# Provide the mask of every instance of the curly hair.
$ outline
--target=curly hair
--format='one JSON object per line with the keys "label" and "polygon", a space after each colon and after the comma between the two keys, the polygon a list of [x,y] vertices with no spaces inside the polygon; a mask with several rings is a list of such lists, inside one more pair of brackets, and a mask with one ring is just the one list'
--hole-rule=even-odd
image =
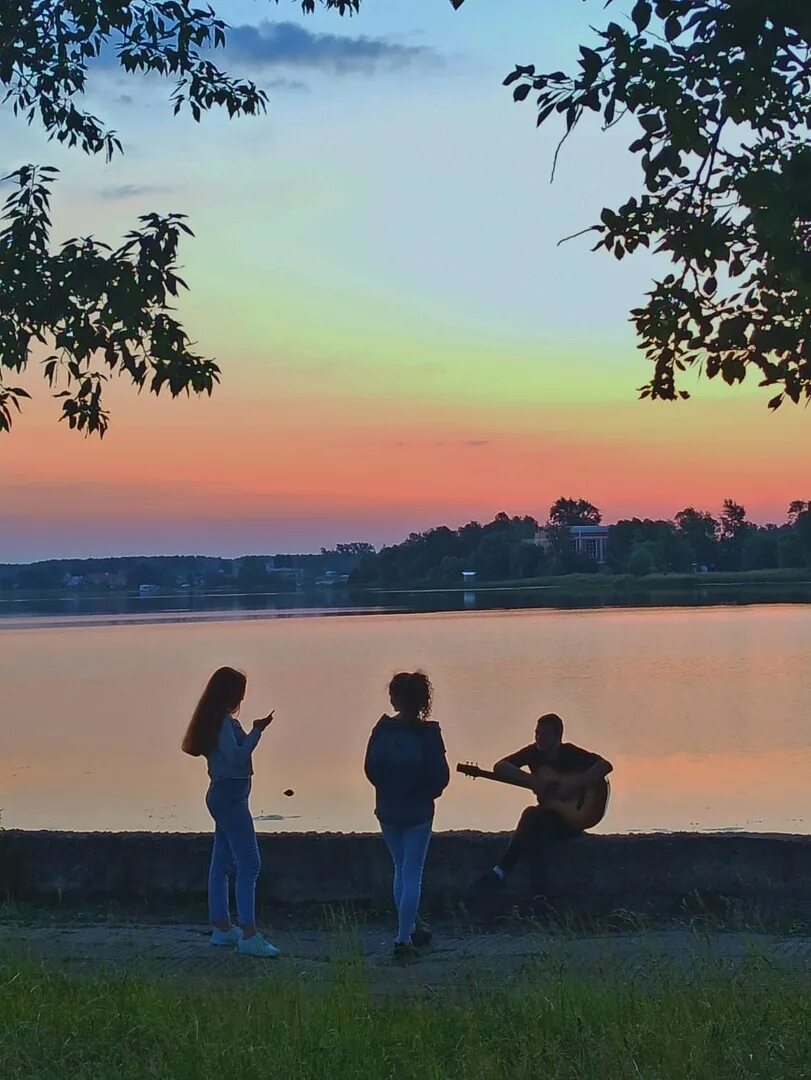
{"label": "curly hair", "polygon": [[433,702],[433,689],[430,680],[424,672],[400,672],[393,677],[389,685],[389,693],[392,704],[400,713],[416,722],[425,721],[430,716]]}

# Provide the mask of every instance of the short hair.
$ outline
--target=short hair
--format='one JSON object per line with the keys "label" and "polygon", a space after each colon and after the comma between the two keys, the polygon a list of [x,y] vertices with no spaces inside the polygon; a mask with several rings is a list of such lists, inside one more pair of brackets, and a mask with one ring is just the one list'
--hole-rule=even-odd
{"label": "short hair", "polygon": [[557,713],[548,713],[539,717],[536,725],[553,726],[561,733],[563,732],[564,724],[562,719]]}

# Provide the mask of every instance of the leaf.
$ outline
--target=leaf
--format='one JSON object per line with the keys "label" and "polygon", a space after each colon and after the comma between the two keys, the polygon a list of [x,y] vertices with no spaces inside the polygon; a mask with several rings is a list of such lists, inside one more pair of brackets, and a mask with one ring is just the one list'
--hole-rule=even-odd
{"label": "leaf", "polygon": [[580,46],[581,60],[581,65],[583,69],[585,78],[590,82],[594,80],[601,70],[603,62],[598,52],[585,46]]}
{"label": "leaf", "polygon": [[664,25],[665,36],[668,42],[672,42],[674,40],[681,34],[682,30],[681,23],[676,15],[672,15],[667,18]]}
{"label": "leaf", "polygon": [[644,32],[651,20],[652,12],[651,4],[646,0],[638,0],[632,11],[631,17],[637,30],[640,34]]}
{"label": "leaf", "polygon": [[524,100],[529,94],[532,88],[530,83],[526,83],[514,88],[513,95],[514,101],[519,102]]}

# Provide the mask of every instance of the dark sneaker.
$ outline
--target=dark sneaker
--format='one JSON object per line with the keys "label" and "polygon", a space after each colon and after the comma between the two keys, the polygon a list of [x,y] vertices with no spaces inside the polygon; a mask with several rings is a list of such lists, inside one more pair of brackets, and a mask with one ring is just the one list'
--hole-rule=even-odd
{"label": "dark sneaker", "polygon": [[419,953],[415,945],[410,942],[408,943],[395,943],[392,958],[395,965],[403,967],[407,966],[419,960]]}
{"label": "dark sneaker", "polygon": [[488,894],[498,890],[504,885],[506,878],[497,874],[492,868],[474,882],[473,891],[478,894],[481,893]]}
{"label": "dark sneaker", "polygon": [[423,925],[418,923],[414,931],[411,936],[411,944],[417,948],[426,948],[432,943],[432,933]]}

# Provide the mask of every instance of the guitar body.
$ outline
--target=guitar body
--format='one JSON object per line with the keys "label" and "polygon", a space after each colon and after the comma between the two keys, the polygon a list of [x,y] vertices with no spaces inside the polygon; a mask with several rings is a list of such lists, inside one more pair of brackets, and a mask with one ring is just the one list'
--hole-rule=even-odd
{"label": "guitar body", "polygon": [[[573,828],[581,831],[591,828],[600,822],[605,815],[611,787],[605,778],[595,787],[577,789],[570,798],[562,799],[553,796],[547,799],[539,800],[539,805],[558,814],[563,820]],[[473,764],[468,763],[455,766],[458,772],[473,778],[483,778],[514,786],[521,787]],[[548,766],[541,766],[534,772],[535,776],[547,782],[564,784],[571,783],[572,777],[559,772]]]}
{"label": "guitar body", "polygon": [[[581,830],[589,829],[601,821],[606,811],[609,793],[608,780],[603,780],[597,786],[578,789],[572,797],[565,800],[553,797],[539,802],[544,808],[555,812],[572,827]],[[568,781],[566,776],[547,766],[541,766],[535,772],[535,776],[547,782],[558,782],[564,784]]]}

